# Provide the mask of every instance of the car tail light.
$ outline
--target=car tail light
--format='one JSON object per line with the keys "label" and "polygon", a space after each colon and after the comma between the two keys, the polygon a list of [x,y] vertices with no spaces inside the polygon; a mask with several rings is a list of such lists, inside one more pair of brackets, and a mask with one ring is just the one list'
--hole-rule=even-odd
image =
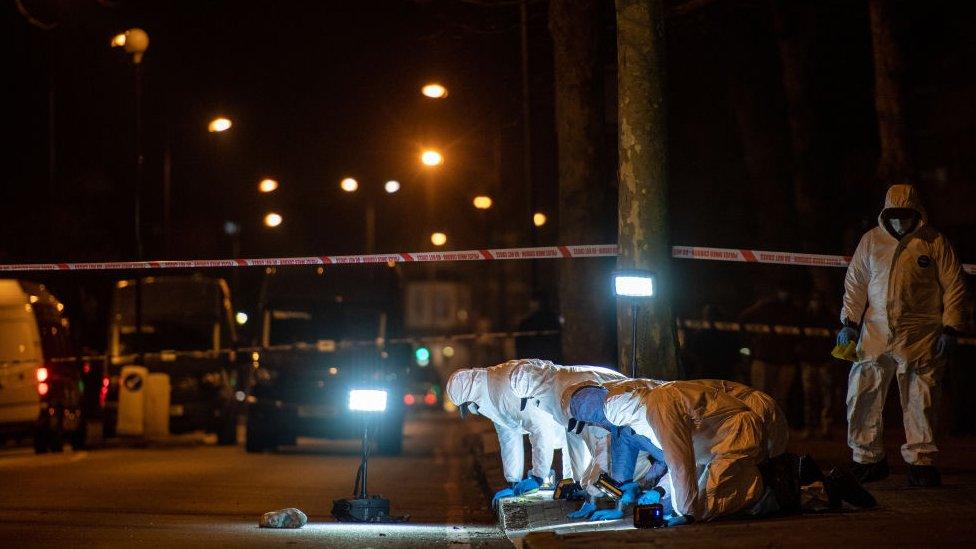
{"label": "car tail light", "polygon": [[435,405],[437,401],[437,396],[433,393],[427,393],[424,398],[424,401],[426,405],[431,406]]}
{"label": "car tail light", "polygon": [[99,403],[101,407],[104,407],[106,401],[110,383],[109,377],[103,377],[102,384],[99,397]]}
{"label": "car tail light", "polygon": [[45,396],[49,391],[49,386],[46,382],[41,382],[40,384],[39,382],[37,389],[40,396]]}
{"label": "car tail light", "polygon": [[403,399],[405,404],[408,406],[412,406],[414,405],[416,401],[415,397],[411,394],[406,394]]}
{"label": "car tail light", "polygon": [[90,363],[86,362],[83,365],[83,373],[87,375],[88,374],[90,373],[91,369]]}
{"label": "car tail light", "polygon": [[48,368],[44,367],[39,367],[36,372],[36,377],[38,382],[41,383],[46,382],[49,376]]}

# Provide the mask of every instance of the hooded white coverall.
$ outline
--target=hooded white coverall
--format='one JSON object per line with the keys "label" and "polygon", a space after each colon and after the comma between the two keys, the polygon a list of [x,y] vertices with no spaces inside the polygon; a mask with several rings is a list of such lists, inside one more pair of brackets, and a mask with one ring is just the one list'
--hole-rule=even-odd
{"label": "hooded white coverall", "polygon": [[789,436],[789,429],[785,414],[775,401],[770,395],[744,384],[725,380],[689,380],[690,383],[696,383],[708,387],[716,388],[735,398],[740,401],[761,419],[765,444],[765,452],[764,457],[769,458],[779,456],[785,452]]}
{"label": "hooded white coverall", "polygon": [[[914,188],[909,185],[894,185],[888,191],[884,208],[879,216],[879,224],[862,237],[847,270],[841,320],[846,326],[861,326],[857,350],[858,359],[851,369],[847,396],[848,442],[857,463],[875,463],[884,458],[882,442],[883,407],[892,377],[897,374],[906,440],[901,449],[903,460],[914,465],[931,465],[938,451],[934,442],[933,427],[939,399],[939,388],[945,357],[936,355],[936,344],[944,327],[963,330],[965,289],[961,266],[953,249],[944,236],[929,225]],[[918,221],[913,231],[899,238],[888,222],[891,208],[908,208],[918,213]]]}
{"label": "hooded white coverall", "polygon": [[[586,385],[599,385],[606,382],[626,380],[626,376],[614,370],[595,366],[560,366],[548,361],[533,359],[520,360],[510,373],[511,386],[516,398],[530,398],[529,406],[534,406],[549,416],[565,430],[571,418],[568,412],[568,401],[563,406],[562,395],[569,389],[575,390]],[[568,432],[566,436],[569,458],[572,469],[572,478],[585,488],[590,487],[598,478],[602,470],[608,470],[608,432],[600,427],[586,426],[582,433]]]}
{"label": "hooded white coverall", "polygon": [[[504,476],[508,482],[518,482],[524,478],[524,457],[523,434],[528,434],[532,453],[531,475],[544,479],[548,477],[552,463],[554,449],[567,448],[565,426],[557,424],[550,416],[534,406],[526,406],[525,410],[520,410],[520,399],[513,394],[510,381],[510,373],[519,361],[510,361],[488,368],[461,369],[455,372],[449,377],[446,388],[448,396],[458,406],[471,401],[478,405],[478,414],[492,421],[498,435]],[[563,474],[564,478],[571,476],[570,459],[564,459]]]}
{"label": "hooded white coverall", "polygon": [[763,494],[764,486],[757,466],[765,452],[761,420],[741,402],[717,388],[704,386],[693,382],[673,382],[650,388],[640,380],[615,384],[605,400],[604,409],[607,418],[613,425],[630,427],[638,434],[646,437],[662,449],[669,469],[669,487],[665,488],[670,495],[676,514],[693,516],[698,522],[736,513],[756,503]]}

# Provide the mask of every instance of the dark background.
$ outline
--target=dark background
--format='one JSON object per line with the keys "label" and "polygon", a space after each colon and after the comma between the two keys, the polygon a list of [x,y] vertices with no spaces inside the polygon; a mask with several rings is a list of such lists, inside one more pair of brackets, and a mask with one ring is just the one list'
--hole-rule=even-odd
{"label": "dark background", "polygon": [[[242,257],[338,254],[364,251],[363,192],[374,192],[379,213],[377,251],[430,250],[429,233],[441,229],[449,235],[448,249],[584,242],[559,242],[551,48],[545,1],[529,2],[529,50],[533,163],[531,193],[523,186],[518,3],[499,1],[397,1],[311,2],[22,0],[35,19],[56,25],[49,31],[30,24],[12,1],[0,9],[4,37],[6,173],[0,191],[0,262],[132,259],[135,255],[132,224],[134,134],[133,71],[124,54],[109,47],[111,36],[134,25],[146,29],[151,41],[143,63],[146,168],[143,216],[147,258],[230,257],[233,245],[221,228],[228,219],[240,223]],[[867,2],[840,0],[789,3],[809,44],[804,62],[810,75],[819,195],[830,206],[815,219],[831,237],[817,250],[789,237],[797,216],[790,201],[791,152],[780,62],[770,6],[762,1],[672,2],[667,57],[673,240],[674,244],[851,254],[860,234],[874,223],[885,190],[875,178],[879,142],[873,100],[873,66]],[[976,261],[976,226],[973,222],[976,173],[976,14],[964,2],[897,2],[911,151],[918,169],[916,181],[934,224],[949,235],[965,261]],[[693,317],[703,303],[717,302],[734,312],[777,283],[786,283],[800,296],[811,286],[807,269],[682,261],[677,267],[686,284],[677,297],[678,314]],[[92,325],[100,319],[106,287],[120,273],[39,275]],[[603,16],[607,98],[606,185],[615,189],[615,58],[613,4],[607,0]],[[162,163],[167,140],[173,156],[172,250],[166,251],[162,224]],[[511,327],[523,311],[530,285],[517,286],[493,321],[497,328]],[[420,170],[416,156],[424,145],[443,150],[448,161],[439,171]],[[475,266],[443,265],[439,275],[476,281],[486,272]],[[451,91],[446,101],[429,101],[417,91],[429,79],[443,82]],[[208,134],[205,123],[220,113],[235,121],[229,133]],[[525,214],[530,201],[551,220],[536,234]],[[554,292],[553,265],[540,263],[536,287]],[[491,193],[496,205],[478,220],[470,198]],[[281,188],[271,196],[257,194],[256,183],[265,176],[280,180]],[[273,208],[286,218],[278,230],[264,229],[260,219]],[[258,272],[240,274],[240,296],[252,294]],[[354,196],[339,191],[338,181],[356,176],[362,188]],[[390,177],[404,184],[400,194],[385,197],[379,187]],[[528,264],[506,267],[509,278],[528,278]],[[92,328],[87,340],[96,346],[104,333]],[[608,228],[616,227],[616,211],[604,212]],[[48,155],[52,128],[54,160],[52,177]]]}

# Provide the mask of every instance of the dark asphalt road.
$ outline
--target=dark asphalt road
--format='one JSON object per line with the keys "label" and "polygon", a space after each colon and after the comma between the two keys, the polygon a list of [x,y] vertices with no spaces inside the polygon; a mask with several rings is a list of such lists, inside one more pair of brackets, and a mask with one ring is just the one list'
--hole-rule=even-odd
{"label": "dark asphalt road", "polygon": [[[398,457],[377,457],[370,460],[370,491],[391,498],[394,515],[411,514],[408,525],[361,526],[335,523],[329,515],[332,500],[350,495],[358,461],[358,444],[353,441],[300,440],[299,446],[272,454],[246,454],[241,447],[219,447],[201,442],[201,437],[180,438],[178,442],[147,448],[117,448],[39,456],[23,448],[0,450],[0,545],[23,547],[199,546],[220,547],[307,545],[365,547],[377,546],[484,545],[511,546],[497,528],[473,477],[470,458],[462,442],[465,430],[455,418],[433,413],[408,421],[404,454]],[[256,528],[261,513],[284,507],[297,507],[309,514],[309,525],[299,530],[272,530]]]}

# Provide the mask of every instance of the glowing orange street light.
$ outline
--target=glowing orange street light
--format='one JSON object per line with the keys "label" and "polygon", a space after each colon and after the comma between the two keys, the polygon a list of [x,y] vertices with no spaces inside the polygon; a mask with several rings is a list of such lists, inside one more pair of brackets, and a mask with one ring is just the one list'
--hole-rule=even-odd
{"label": "glowing orange street light", "polygon": [[533,216],[533,224],[537,227],[541,227],[546,224],[547,220],[547,216],[541,212],[536,212]]}
{"label": "glowing orange street light", "polygon": [[449,91],[444,86],[438,83],[430,83],[425,85],[421,88],[421,92],[424,96],[435,99],[441,99],[447,97]]}
{"label": "glowing orange street light", "polygon": [[431,167],[439,166],[444,163],[443,155],[439,152],[433,149],[429,149],[423,151],[420,157],[421,162],[426,166]]}
{"label": "glowing orange street light", "polygon": [[447,241],[447,237],[444,233],[440,232],[436,232],[431,235],[431,242],[436,246],[443,246]]}
{"label": "glowing orange street light", "polygon": [[259,183],[258,187],[260,192],[265,193],[270,193],[278,189],[279,185],[278,181],[269,178],[265,178]]}
{"label": "glowing orange street light", "polygon": [[149,38],[147,33],[143,30],[139,28],[131,28],[122,33],[116,35],[111,39],[111,47],[121,47],[124,51],[132,56],[133,63],[137,65],[141,63],[142,58],[149,45]]}
{"label": "glowing orange street light", "polygon": [[357,180],[350,177],[348,177],[343,179],[340,183],[341,189],[346,192],[354,192],[358,189],[359,185]]}
{"label": "glowing orange street light", "polygon": [[493,201],[489,196],[480,195],[473,198],[473,204],[476,209],[486,210],[492,207]]}
{"label": "glowing orange street light", "polygon": [[211,133],[220,133],[225,131],[231,128],[232,124],[231,120],[227,118],[223,117],[217,117],[211,121],[208,125],[208,131]]}
{"label": "glowing orange street light", "polygon": [[272,212],[265,215],[264,219],[264,223],[267,227],[272,228],[278,227],[282,223],[283,219],[281,215],[274,212]]}

